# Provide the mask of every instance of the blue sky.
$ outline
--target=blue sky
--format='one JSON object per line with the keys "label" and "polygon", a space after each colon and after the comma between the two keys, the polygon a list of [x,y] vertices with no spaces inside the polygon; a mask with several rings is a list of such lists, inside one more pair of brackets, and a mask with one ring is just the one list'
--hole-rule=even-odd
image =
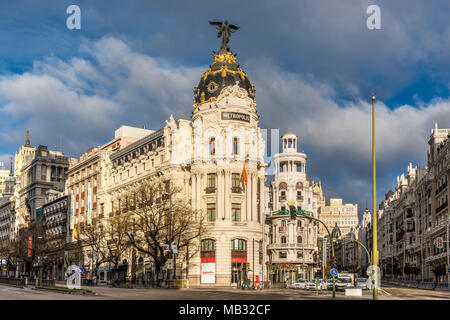
{"label": "blue sky", "polygon": [[[314,179],[321,180],[327,196],[343,197],[345,202],[358,202],[361,214],[366,202],[371,203],[370,122],[370,94],[377,91],[377,123],[378,203],[395,183],[395,177],[405,171],[408,164],[425,166],[427,140],[435,121],[441,128],[450,126],[450,59],[450,25],[448,21],[449,1],[333,1],[329,0],[255,1],[64,1],[60,0],[30,1],[19,0],[0,3],[0,161],[6,161],[24,141],[26,129],[30,129],[32,144],[61,145],[66,154],[77,157],[91,146],[99,145],[112,138],[114,130],[122,124],[159,128],[172,112],[176,118],[190,118],[194,89],[201,75],[211,62],[211,53],[220,46],[215,29],[208,25],[208,20],[228,20],[242,28],[231,37],[230,47],[238,56],[239,63],[254,82],[261,128],[280,128],[281,134],[289,129],[299,135],[300,146],[309,156],[307,168]],[[375,3],[381,7],[381,30],[368,30],[366,26],[366,7]],[[81,30],[67,30],[66,25],[66,9],[72,3],[81,7]]]}

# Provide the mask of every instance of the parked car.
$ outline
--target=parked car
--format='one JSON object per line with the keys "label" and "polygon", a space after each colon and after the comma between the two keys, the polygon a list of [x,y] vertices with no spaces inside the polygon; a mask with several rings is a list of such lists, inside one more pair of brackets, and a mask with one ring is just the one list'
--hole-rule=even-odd
{"label": "parked car", "polygon": [[326,282],[327,286],[327,290],[332,290],[333,282],[332,278],[328,279]]}
{"label": "parked car", "polygon": [[361,288],[361,289],[366,290],[368,289],[367,282],[367,278],[358,278],[357,280],[356,287]]}
{"label": "parked car", "polygon": [[302,280],[298,280],[296,281],[298,282],[294,283],[293,288],[300,289],[304,289],[306,288],[307,280],[300,279]]}
{"label": "parked car", "polygon": [[316,290],[316,289],[320,290],[320,283],[316,284],[316,281],[310,281],[306,283],[306,289],[309,290]]}
{"label": "parked car", "polygon": [[351,279],[338,279],[340,278],[336,279],[336,283],[335,284],[336,290],[345,290],[345,288],[352,287],[353,287],[353,285]]}

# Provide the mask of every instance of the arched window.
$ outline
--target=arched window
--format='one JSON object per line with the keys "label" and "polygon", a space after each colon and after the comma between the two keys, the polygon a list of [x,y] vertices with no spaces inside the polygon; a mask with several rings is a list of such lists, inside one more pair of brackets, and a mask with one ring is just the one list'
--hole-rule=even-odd
{"label": "arched window", "polygon": [[280,190],[285,189],[283,190],[287,189],[287,184],[285,182],[281,182],[279,185],[279,188]]}
{"label": "arched window", "polygon": [[297,239],[297,243],[300,243],[298,244],[302,243],[302,236],[298,236]]}
{"label": "arched window", "polygon": [[215,155],[215,138],[213,137],[211,137],[209,141],[209,151],[210,155]]}
{"label": "arched window", "polygon": [[238,137],[234,137],[233,139],[232,152],[233,155],[237,155],[239,152],[239,139]]}
{"label": "arched window", "polygon": [[215,251],[215,240],[211,239],[205,239],[201,241],[201,250],[202,252],[209,251]]}
{"label": "arched window", "polygon": [[246,246],[247,241],[243,239],[234,239],[232,240],[231,241],[231,249],[233,250],[242,251],[246,251],[247,249],[247,244]]}

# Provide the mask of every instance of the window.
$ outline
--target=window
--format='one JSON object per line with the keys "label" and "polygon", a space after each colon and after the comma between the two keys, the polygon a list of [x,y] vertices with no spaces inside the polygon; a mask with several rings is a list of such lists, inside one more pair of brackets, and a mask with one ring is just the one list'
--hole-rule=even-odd
{"label": "window", "polygon": [[206,193],[211,193],[215,192],[216,184],[216,175],[215,173],[211,173],[207,175],[207,186]]}
{"label": "window", "polygon": [[41,171],[41,180],[43,181],[47,181],[47,166],[43,165],[42,164]]}
{"label": "window", "polygon": [[297,224],[298,227],[302,227],[302,222],[303,221],[299,220],[298,219]]}
{"label": "window", "polygon": [[286,243],[286,238],[287,237],[283,236],[281,238],[281,243],[284,244]]}
{"label": "window", "polygon": [[211,239],[204,239],[206,240],[202,240],[201,245],[201,251],[215,251],[215,240]]}
{"label": "window", "polygon": [[214,203],[209,203],[211,204],[207,204],[207,220],[210,221],[215,221],[216,219],[216,204]]}
{"label": "window", "polygon": [[287,253],[285,252],[280,252],[279,254],[279,258],[282,259],[288,258],[287,257]]}
{"label": "window", "polygon": [[232,187],[239,187],[240,185],[240,174],[238,173],[232,173]]}
{"label": "window", "polygon": [[282,220],[281,223],[281,227],[286,227],[286,220]]}
{"label": "window", "polygon": [[233,139],[233,146],[232,150],[234,155],[237,155],[239,152],[239,138],[235,137]]}
{"label": "window", "polygon": [[232,221],[237,222],[241,221],[241,204],[232,203]]}
{"label": "window", "polygon": [[298,236],[297,239],[297,243],[300,243],[298,244],[302,243],[302,236]]}
{"label": "window", "polygon": [[303,165],[299,164],[297,166],[297,172],[302,172],[302,166]]}
{"label": "window", "polygon": [[300,251],[297,252],[297,257],[298,259],[303,258],[303,253]]}
{"label": "window", "polygon": [[231,240],[231,249],[234,250],[242,251],[246,251],[246,240],[240,239],[235,239]]}
{"label": "window", "polygon": [[209,144],[209,151],[210,155],[215,155],[215,139],[213,136],[211,139],[210,137]]}

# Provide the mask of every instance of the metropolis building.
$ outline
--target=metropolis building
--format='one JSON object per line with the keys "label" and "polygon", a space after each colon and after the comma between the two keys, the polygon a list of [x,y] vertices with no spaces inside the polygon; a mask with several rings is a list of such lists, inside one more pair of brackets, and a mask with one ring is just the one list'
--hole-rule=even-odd
{"label": "metropolis building", "polygon": [[[171,116],[164,126],[156,130],[148,130],[147,134],[115,151],[102,154],[98,162],[98,181],[96,193],[97,212],[92,214],[92,218],[105,219],[113,215],[120,205],[116,200],[122,192],[144,180],[162,176],[181,189],[181,193],[189,198],[193,209],[207,215],[205,235],[189,250],[196,253],[187,260],[183,251],[177,255],[177,278],[187,277],[191,286],[233,286],[245,279],[254,280],[256,276],[262,277],[262,232],[264,200],[265,165],[264,158],[265,145],[259,126],[259,117],[255,100],[255,90],[248,76],[237,64],[236,57],[226,45],[222,45],[220,51],[214,54],[212,64],[204,73],[195,89],[192,115],[190,120],[176,120]],[[124,257],[122,266],[130,273],[134,262],[144,266],[138,272],[152,270],[152,259],[130,248]],[[75,205],[73,227],[86,222],[88,217],[77,210],[82,207]],[[69,168],[69,193],[79,188],[77,179],[72,180],[76,168]],[[241,177],[244,167],[248,179],[245,185]]]}

